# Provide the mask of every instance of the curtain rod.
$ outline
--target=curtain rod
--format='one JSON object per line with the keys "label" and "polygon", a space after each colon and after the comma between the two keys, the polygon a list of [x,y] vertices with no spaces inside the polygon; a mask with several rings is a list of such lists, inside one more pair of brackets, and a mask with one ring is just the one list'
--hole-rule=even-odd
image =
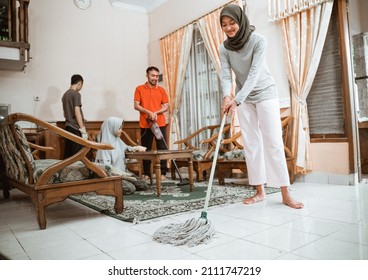
{"label": "curtain rod", "polygon": [[195,23],[199,20],[212,13],[220,9],[221,9],[227,5],[232,3],[235,2],[239,2],[239,0],[233,0],[213,10],[198,18],[192,21],[177,29],[162,37],[158,40],[161,40],[180,30],[191,24]]}

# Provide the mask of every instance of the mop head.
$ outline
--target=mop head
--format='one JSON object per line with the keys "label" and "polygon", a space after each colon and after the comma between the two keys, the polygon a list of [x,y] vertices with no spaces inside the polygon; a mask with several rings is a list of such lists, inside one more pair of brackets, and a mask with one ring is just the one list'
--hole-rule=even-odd
{"label": "mop head", "polygon": [[194,218],[189,220],[184,223],[178,224],[168,224],[170,225],[160,227],[153,235],[153,240],[154,240],[160,243],[175,245],[175,246],[186,245],[192,247],[200,244],[209,242],[211,238],[215,233],[214,228],[210,221],[205,218]]}

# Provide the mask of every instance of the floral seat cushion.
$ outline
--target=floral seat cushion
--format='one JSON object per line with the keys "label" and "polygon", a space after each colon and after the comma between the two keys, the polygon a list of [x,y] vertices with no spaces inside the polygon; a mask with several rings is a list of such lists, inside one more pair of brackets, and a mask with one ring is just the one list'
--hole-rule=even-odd
{"label": "floral seat cushion", "polygon": [[[66,182],[77,181],[94,178],[96,175],[87,168],[82,162],[78,161],[60,170],[53,175],[50,179],[48,183],[53,184],[61,183]],[[34,181],[36,182],[43,173],[45,169],[54,164],[61,161],[54,159],[43,159],[41,160],[35,160],[35,168],[33,174]],[[111,172],[111,168],[107,165],[100,165],[106,172],[110,176]]]}
{"label": "floral seat cushion", "polygon": [[224,153],[220,158],[224,160],[245,160],[244,150],[242,149],[236,149],[238,150],[234,150]]}
{"label": "floral seat cushion", "polygon": [[[192,153],[193,159],[196,160],[204,160],[204,157],[207,152],[208,151],[200,150],[194,150]],[[209,159],[212,159],[213,157],[213,155],[210,155]]]}

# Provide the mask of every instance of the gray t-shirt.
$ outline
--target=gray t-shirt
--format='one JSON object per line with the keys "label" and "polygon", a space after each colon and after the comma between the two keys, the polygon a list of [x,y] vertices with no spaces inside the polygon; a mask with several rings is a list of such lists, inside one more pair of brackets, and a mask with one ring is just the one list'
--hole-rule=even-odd
{"label": "gray t-shirt", "polygon": [[[68,89],[64,94],[62,98],[62,100],[64,115],[66,122],[65,126],[68,126],[77,130],[80,128],[76,119],[75,112],[75,107],[78,106],[82,107],[81,98],[81,94],[73,89]],[[81,113],[83,121],[84,119],[83,112],[81,107]]]}
{"label": "gray t-shirt", "polygon": [[266,41],[264,37],[256,33],[252,33],[247,42],[243,47],[243,48],[237,51],[231,51],[226,49],[222,43],[219,50],[220,54],[221,70],[220,78],[224,96],[230,96],[232,85],[232,74],[231,70],[233,70],[235,74],[236,89],[235,90],[236,93],[235,100],[241,103],[245,101],[254,102],[258,102],[271,99],[278,98],[278,95],[274,80],[268,68],[265,57],[266,53]]}

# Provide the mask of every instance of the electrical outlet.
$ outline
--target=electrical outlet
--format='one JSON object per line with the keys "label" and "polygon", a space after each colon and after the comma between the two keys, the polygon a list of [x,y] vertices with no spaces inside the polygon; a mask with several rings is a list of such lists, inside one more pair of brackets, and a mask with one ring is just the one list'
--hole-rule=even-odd
{"label": "electrical outlet", "polygon": [[38,96],[34,96],[34,101],[40,101],[40,97]]}

